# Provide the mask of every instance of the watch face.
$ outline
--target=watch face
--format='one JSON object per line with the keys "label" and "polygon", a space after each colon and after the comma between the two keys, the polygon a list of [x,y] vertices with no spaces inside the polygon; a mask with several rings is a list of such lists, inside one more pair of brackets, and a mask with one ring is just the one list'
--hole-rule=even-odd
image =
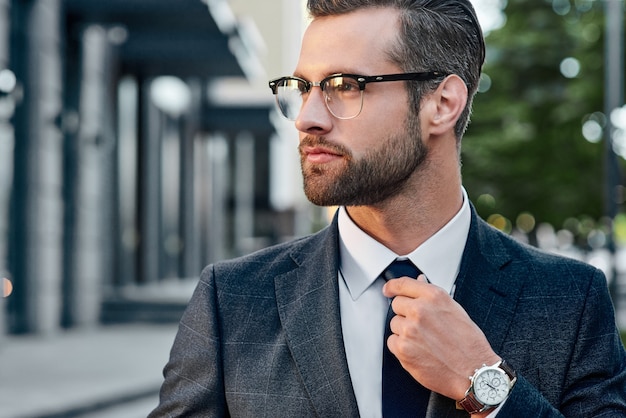
{"label": "watch face", "polygon": [[492,406],[498,405],[505,400],[508,395],[510,388],[510,379],[504,372],[497,368],[487,368],[474,378],[473,388],[476,399],[482,404]]}

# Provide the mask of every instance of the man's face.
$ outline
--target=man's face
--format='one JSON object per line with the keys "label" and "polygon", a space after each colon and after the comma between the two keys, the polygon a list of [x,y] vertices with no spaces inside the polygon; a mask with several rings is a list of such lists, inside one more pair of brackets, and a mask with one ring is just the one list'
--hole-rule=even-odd
{"label": "man's face", "polygon": [[[407,91],[403,82],[368,83],[364,93],[363,111],[355,119],[343,120],[334,117],[327,109],[321,90],[316,86],[311,90],[296,121],[296,126],[300,132],[300,151],[305,193],[310,201],[318,205],[370,205],[378,203],[402,191],[406,182],[424,160],[427,154],[420,137],[419,120],[409,108]],[[337,73],[350,73],[362,75],[378,75],[404,72],[396,65],[391,63],[387,56],[389,49],[397,42],[398,24],[398,12],[392,9],[371,8],[343,15],[319,18],[312,22],[304,36],[300,58],[295,74],[310,81],[318,81],[329,75]]]}

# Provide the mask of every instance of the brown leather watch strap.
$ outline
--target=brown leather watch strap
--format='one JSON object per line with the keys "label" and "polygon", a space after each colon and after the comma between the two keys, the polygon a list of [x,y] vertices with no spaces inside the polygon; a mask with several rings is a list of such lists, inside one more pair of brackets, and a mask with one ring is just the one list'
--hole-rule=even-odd
{"label": "brown leather watch strap", "polygon": [[516,373],[512,367],[503,359],[502,359],[499,366],[509,377],[512,383],[515,383],[517,377]]}
{"label": "brown leather watch strap", "polygon": [[465,398],[457,402],[457,409],[463,409],[470,414],[472,414],[480,412],[484,409],[484,405],[477,401],[473,393],[469,393]]}

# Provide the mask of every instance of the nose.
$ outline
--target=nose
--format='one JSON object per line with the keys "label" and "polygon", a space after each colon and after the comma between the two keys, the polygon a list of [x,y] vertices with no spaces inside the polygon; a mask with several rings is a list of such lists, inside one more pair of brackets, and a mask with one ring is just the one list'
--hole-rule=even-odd
{"label": "nose", "polygon": [[311,134],[323,134],[332,128],[332,116],[327,108],[325,96],[320,87],[311,89],[306,99],[303,103],[299,114],[295,121],[295,125],[298,130],[304,133]]}

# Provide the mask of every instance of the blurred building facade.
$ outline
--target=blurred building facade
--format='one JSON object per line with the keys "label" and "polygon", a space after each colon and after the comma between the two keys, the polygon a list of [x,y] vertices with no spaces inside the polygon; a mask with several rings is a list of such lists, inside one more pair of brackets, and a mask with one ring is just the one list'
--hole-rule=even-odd
{"label": "blurred building facade", "polygon": [[0,271],[5,297],[0,299],[0,334],[34,333],[51,334],[66,328],[95,326],[103,321],[108,307],[130,287],[140,290],[156,284],[197,277],[204,264],[237,255],[310,231],[316,220],[301,196],[295,134],[275,114],[266,79],[293,70],[303,20],[301,2],[290,0],[259,2],[211,0],[0,0]]}

